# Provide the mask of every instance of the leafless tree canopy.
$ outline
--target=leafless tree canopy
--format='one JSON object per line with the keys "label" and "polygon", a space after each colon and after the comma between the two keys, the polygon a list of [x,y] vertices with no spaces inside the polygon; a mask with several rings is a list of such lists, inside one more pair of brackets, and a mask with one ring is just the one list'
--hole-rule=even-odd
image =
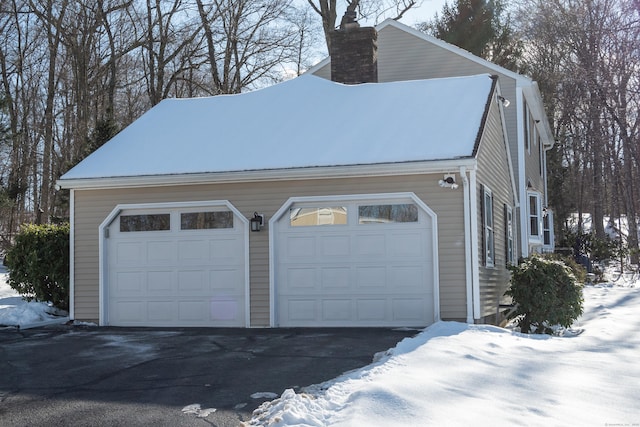
{"label": "leafless tree canopy", "polygon": [[540,84],[550,118],[555,128],[557,143],[550,155],[550,189],[551,201],[557,212],[556,217],[562,221],[572,212],[592,214],[596,236],[605,237],[603,218],[625,216],[629,223],[629,246],[632,251],[632,261],[637,264],[638,235],[637,216],[640,200],[640,176],[639,172],[640,148],[640,13],[637,0],[521,0],[519,4],[521,32],[526,47],[525,54],[529,72]]}

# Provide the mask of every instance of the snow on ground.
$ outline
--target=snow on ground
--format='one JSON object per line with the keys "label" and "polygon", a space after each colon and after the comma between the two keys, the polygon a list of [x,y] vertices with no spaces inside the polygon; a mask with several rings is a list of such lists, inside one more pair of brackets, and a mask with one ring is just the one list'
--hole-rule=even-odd
{"label": "snow on ground", "polygon": [[412,338],[407,338],[370,365],[323,384],[309,387],[298,393],[288,389],[277,399],[262,405],[247,426],[349,426],[486,425],[569,426],[640,425],[640,298],[640,280],[636,279],[584,287],[585,313],[563,336],[524,335],[509,329],[452,322],[438,322]]}
{"label": "snow on ground", "polygon": [[7,326],[25,328],[38,326],[54,322],[62,323],[69,319],[60,315],[57,310],[45,303],[37,302],[27,302],[21,298],[19,294],[7,285],[8,275],[5,268],[0,261],[0,327]]}
{"label": "snow on ground", "polygon": [[[598,426],[610,425],[640,426],[640,302],[640,278],[609,272],[609,283],[584,287],[585,313],[563,336],[523,335],[513,330],[484,325],[471,325],[455,322],[438,322],[412,338],[401,341],[396,347],[378,355],[372,364],[325,383],[308,387],[298,393],[286,389],[280,397],[261,405],[246,426],[341,426],[492,425],[563,426],[567,425]],[[0,268],[0,324],[27,325],[34,319],[52,319],[46,312],[46,304],[23,302],[6,283],[6,272]],[[188,406],[183,411],[206,417],[213,409]]]}

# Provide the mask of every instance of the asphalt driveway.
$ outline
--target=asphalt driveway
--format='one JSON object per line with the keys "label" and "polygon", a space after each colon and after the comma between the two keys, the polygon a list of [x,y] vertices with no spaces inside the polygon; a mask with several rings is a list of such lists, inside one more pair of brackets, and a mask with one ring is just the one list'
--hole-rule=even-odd
{"label": "asphalt driveway", "polygon": [[[415,335],[417,331],[349,328],[331,329],[176,329],[110,328],[60,326],[29,330],[0,329],[0,426],[11,426],[235,426],[251,418],[252,411],[269,397],[250,397],[259,393],[274,393],[279,395],[287,388],[298,388],[327,381],[347,371],[365,366],[371,362],[374,354],[392,347],[405,337]],[[216,408],[210,415],[183,412],[183,408],[198,403],[201,409]]]}

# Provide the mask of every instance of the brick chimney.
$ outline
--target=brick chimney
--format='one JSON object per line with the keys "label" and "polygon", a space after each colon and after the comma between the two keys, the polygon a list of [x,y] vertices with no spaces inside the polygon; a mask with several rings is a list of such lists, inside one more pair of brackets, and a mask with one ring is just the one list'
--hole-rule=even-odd
{"label": "brick chimney", "polygon": [[330,51],[331,63],[331,80],[337,82],[348,84],[371,83],[377,83],[378,79],[377,60],[377,33],[374,27],[361,27],[355,19],[355,12],[347,11],[342,19],[340,28],[331,33],[331,47]]}

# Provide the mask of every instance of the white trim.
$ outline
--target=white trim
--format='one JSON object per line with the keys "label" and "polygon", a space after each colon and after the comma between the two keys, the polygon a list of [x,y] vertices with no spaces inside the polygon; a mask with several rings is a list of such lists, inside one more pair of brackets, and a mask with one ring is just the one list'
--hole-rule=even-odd
{"label": "white trim", "polygon": [[270,253],[269,262],[269,282],[270,304],[270,327],[277,327],[276,311],[275,286],[275,274],[276,262],[275,241],[278,230],[278,222],[294,203],[317,202],[359,201],[366,200],[381,200],[410,199],[424,211],[431,218],[432,224],[432,234],[433,276],[433,288],[434,317],[433,322],[440,321],[439,286],[438,227],[437,224],[437,214],[428,206],[413,192],[403,192],[399,193],[384,193],[320,196],[308,196],[290,197],[274,214],[269,221],[269,249]]}
{"label": "white trim", "polygon": [[69,316],[70,320],[75,320],[75,192],[72,188],[70,191],[70,197],[69,208],[70,214],[69,259],[69,311]]}
{"label": "white trim", "polygon": [[474,167],[476,162],[474,157],[458,159],[377,164],[373,165],[355,165],[283,169],[204,173],[144,176],[112,177],[58,180],[56,184],[63,188],[87,189],[125,188],[147,186],[164,186],[215,183],[233,183],[252,182],[268,180],[277,181],[299,179],[320,179],[383,176],[408,175],[443,172],[447,172],[460,166]]}
{"label": "white trim", "polygon": [[250,327],[250,295],[249,220],[232,204],[227,200],[216,200],[210,201],[171,202],[153,203],[125,204],[118,204],[107,216],[100,225],[98,229],[99,241],[99,326],[107,326],[109,323],[107,306],[108,300],[107,290],[108,252],[106,245],[105,231],[123,210],[155,209],[174,209],[198,207],[225,206],[237,216],[241,221],[243,226],[245,257],[244,256],[245,269],[244,273],[245,277],[245,327]]}
{"label": "white trim", "polygon": [[466,174],[466,170],[464,167],[460,167],[459,172],[461,176],[463,184],[463,203],[464,225],[465,257],[466,304],[466,322],[470,324],[473,323],[473,281],[472,262],[471,262],[473,254],[472,247],[471,231],[470,212],[470,202],[472,195],[470,188],[469,181]]}
{"label": "white trim", "polygon": [[[494,268],[495,266],[495,219],[495,213],[493,207],[493,194],[491,189],[485,184],[482,199],[483,223],[482,225],[484,238],[482,244],[484,253],[485,267],[488,268]],[[490,211],[491,225],[488,224],[489,212]],[[489,231],[492,233],[491,242],[489,242]],[[488,197],[489,203],[486,202]]]}
{"label": "white trim", "polygon": [[528,209],[526,205],[528,201],[526,194],[527,190],[525,160],[524,154],[525,150],[524,145],[524,125],[523,120],[524,116],[523,105],[523,93],[521,87],[516,87],[516,105],[517,109],[516,114],[517,134],[518,148],[517,152],[518,156],[518,172],[519,194],[519,199],[524,201],[520,203],[518,211],[519,223],[519,228],[520,255],[525,258],[529,256],[528,243]]}
{"label": "white trim", "polygon": [[470,207],[471,236],[472,242],[471,241],[472,254],[471,258],[473,282],[472,283],[473,305],[474,319],[480,319],[480,288],[479,284],[480,280],[479,275],[479,254],[478,217],[478,211],[476,191],[477,188],[476,171],[471,169],[470,174],[470,190],[471,188]]}
{"label": "white trim", "polygon": [[[527,202],[526,206],[527,226],[528,244],[535,246],[542,246],[544,242],[544,238],[542,210],[542,194],[538,191],[527,190]],[[530,197],[535,197],[536,201],[536,210],[535,214],[537,221],[538,234],[534,236],[531,232],[530,227],[531,222],[530,201]]]}

